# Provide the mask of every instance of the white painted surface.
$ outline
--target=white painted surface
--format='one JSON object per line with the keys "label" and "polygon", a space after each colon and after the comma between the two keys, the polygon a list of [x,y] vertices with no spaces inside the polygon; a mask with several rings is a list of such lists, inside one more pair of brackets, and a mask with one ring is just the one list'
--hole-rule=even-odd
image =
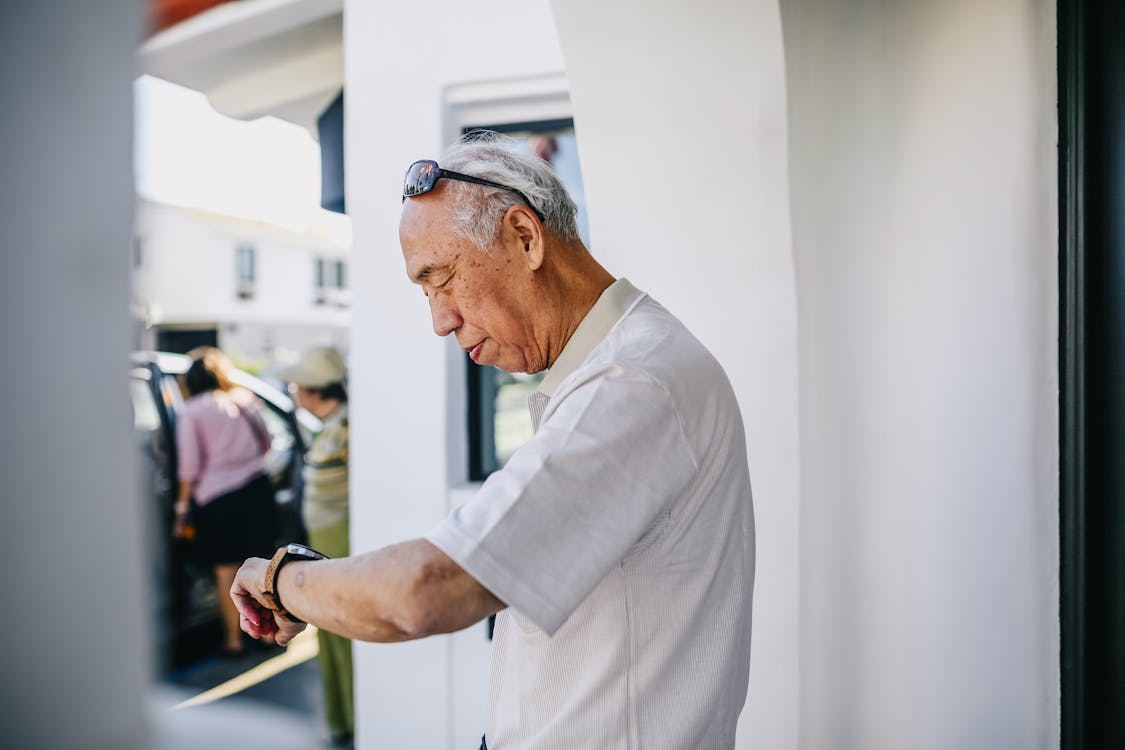
{"label": "white painted surface", "polygon": [[[670,306],[710,344],[733,376],[750,432],[760,537],[753,677],[740,748],[1053,748],[1058,746],[1056,241],[1053,6],[1046,2],[942,0],[911,4],[785,0],[783,11],[786,68],[782,72],[776,10],[769,2],[622,2],[611,8],[570,0],[555,7],[573,93],[596,254]],[[35,60],[45,40],[68,49],[17,81],[11,113],[0,121],[13,190],[4,208],[4,264],[2,336],[5,348],[6,416],[15,440],[1,453],[9,494],[37,501],[8,503],[2,541],[28,575],[5,585],[10,645],[49,641],[50,655],[11,653],[21,689],[3,692],[5,738],[19,745],[137,747],[143,744],[143,639],[138,515],[129,424],[112,398],[128,348],[129,94],[133,8],[119,2],[97,6],[5,5],[0,30],[5,61]],[[547,4],[494,0],[467,7],[449,1],[412,7],[347,4],[349,197],[356,219],[354,379],[354,544],[363,550],[421,533],[458,498],[449,478],[450,348],[431,335],[422,298],[403,278],[396,234],[400,174],[406,162],[441,151],[443,94],[449,84],[559,74],[563,60]],[[456,636],[407,645],[357,649],[360,747],[471,747],[483,718],[484,649],[478,627]],[[57,550],[84,550],[92,566],[61,564]],[[712,189],[708,155],[734,165]],[[443,41],[441,55],[419,47],[413,28]],[[42,706],[65,710],[67,722],[50,721]],[[789,154],[792,225],[784,161]],[[72,615],[84,612],[77,639]],[[72,388],[76,361],[83,388]]]}
{"label": "white painted surface", "polygon": [[[352,549],[365,550],[423,534],[446,513],[450,503],[448,375],[461,353],[433,334],[424,297],[406,278],[397,236],[402,174],[413,159],[438,157],[444,145],[443,116],[445,87],[459,83],[557,75],[564,68],[548,6],[544,1],[491,0],[469,4],[445,0],[440,2],[384,4],[348,2],[345,7],[347,192],[354,224],[353,307],[354,321],[351,364],[352,454],[365,457],[352,465]],[[480,624],[455,635],[402,645],[358,645],[355,654],[358,747],[471,748],[484,730],[487,681],[487,649]]]}
{"label": "white painted surface", "polygon": [[797,535],[798,519],[796,302],[789,240],[784,78],[780,20],[775,2],[714,0],[690,4],[668,0],[607,3],[569,0],[554,4],[574,106],[595,253],[614,274],[625,275],[679,316],[722,362],[737,392],[747,430],[758,533],[755,614],[750,688],[739,734],[739,747],[794,747],[797,722]]}
{"label": "white painted surface", "polygon": [[137,59],[141,71],[204,92],[217,110],[229,116],[249,120],[268,115],[282,117],[316,132],[316,119],[338,94],[343,84],[342,14],[343,0],[242,0],[236,3],[222,3],[147,38],[138,51]]}
{"label": "white painted surface", "polygon": [[790,100],[790,150],[794,247],[797,260],[801,367],[801,661],[800,743],[801,748],[1049,748],[1058,746],[1057,405],[1054,3],[967,0],[905,4],[796,0],[782,3]]}
{"label": "white painted surface", "polygon": [[[1043,2],[835,3],[806,0],[698,3],[572,0],[547,5],[496,1],[465,8],[450,2],[416,8],[347,4],[348,191],[356,229],[353,363],[355,438],[353,541],[358,551],[420,534],[468,490],[458,486],[463,417],[456,352],[431,335],[423,298],[404,280],[396,232],[401,171],[414,158],[437,156],[450,131],[451,101],[480,83],[558,75],[565,65],[577,126],[595,256],[669,306],[711,347],[732,377],[748,428],[759,534],[754,647],[749,700],[740,725],[739,748],[1058,747],[1054,91],[1053,7]],[[360,746],[466,747],[483,723],[485,650],[476,627],[456,636],[411,645],[357,648]]]}
{"label": "white painted surface", "polygon": [[[345,346],[351,318],[350,306],[337,304],[334,295],[325,295],[325,304],[314,303],[314,259],[349,261],[348,230],[348,220],[342,217],[319,230],[299,232],[227,216],[139,200],[135,234],[141,243],[141,263],[133,269],[133,304],[135,314],[151,326],[218,326],[221,344],[235,358],[246,363],[266,364],[275,348],[295,352],[312,344]],[[239,298],[236,270],[236,249],[240,244],[255,247],[255,279],[251,298]],[[327,267],[325,280],[334,280],[334,267]]]}
{"label": "white painted surface", "polygon": [[5,386],[0,401],[5,428],[0,451],[2,514],[0,536],[6,567],[0,591],[5,610],[2,652],[4,679],[0,691],[0,745],[11,748],[144,748],[148,721],[143,705],[150,640],[143,602],[149,569],[141,541],[144,534],[126,376],[129,341],[129,257],[133,204],[131,145],[133,49],[141,26],[134,1],[118,0],[95,3],[5,3],[0,6],[0,59],[4,112],[0,120],[0,154],[4,198],[0,203],[0,377]]}

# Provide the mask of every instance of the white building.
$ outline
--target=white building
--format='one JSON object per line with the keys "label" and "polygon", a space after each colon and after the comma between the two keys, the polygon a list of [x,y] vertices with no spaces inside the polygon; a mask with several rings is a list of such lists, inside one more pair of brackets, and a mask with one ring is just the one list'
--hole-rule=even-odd
{"label": "white building", "polygon": [[[724,364],[738,394],[748,431],[759,538],[751,689],[739,727],[738,748],[979,749],[1098,746],[1121,689],[1122,563],[1113,535],[1125,526],[1120,484],[1099,484],[1120,461],[1121,381],[1098,372],[1086,345],[1120,353],[1120,321],[1085,300],[1125,298],[1118,271],[1086,280],[1082,253],[1122,247],[1121,223],[1097,224],[1100,209],[1119,217],[1125,170],[1101,166],[1125,152],[1119,108],[1104,107],[1101,74],[1122,70],[1122,15],[1082,16],[1095,0],[925,0],[909,3],[826,0],[589,0],[373,3],[356,0],[243,0],[204,14],[147,43],[141,68],[207,92],[231,114],[254,94],[245,112],[286,111],[286,77],[296,82],[291,117],[300,122],[345,89],[347,202],[354,225],[352,379],[354,550],[419,536],[471,492],[465,364],[457,347],[433,336],[424,300],[406,280],[397,248],[400,175],[411,160],[435,156],[465,127],[574,119],[594,253],[612,273],[627,276],[681,317]],[[358,747],[470,748],[483,729],[488,649],[482,625],[457,634],[406,644],[357,646]],[[123,664],[96,663],[100,680],[120,686],[121,700],[31,678],[29,692],[77,708],[72,723],[119,746],[141,746],[146,735],[125,708],[140,692],[140,656]],[[65,616],[41,591],[102,592],[121,612],[139,617],[139,581],[98,587],[17,540],[13,553],[51,580],[27,590],[13,606]],[[128,496],[98,464],[108,453],[92,453],[81,485],[50,477],[50,497],[91,491],[125,529],[137,523]],[[74,282],[65,289],[97,312],[88,329],[114,322],[113,307]],[[112,39],[132,5],[81,17]],[[110,96],[132,70],[122,58],[109,56],[101,89]],[[127,572],[139,552],[129,545],[101,552],[106,570]],[[100,228],[78,196],[63,193],[61,206],[75,222]],[[42,496],[39,474],[13,472],[17,497]],[[113,108],[104,108],[94,123],[121,155]],[[68,28],[39,11],[23,10],[46,33]],[[65,137],[44,140],[63,149],[51,176],[73,165]],[[39,301],[17,290],[14,299],[61,327]],[[16,529],[41,520],[29,504],[16,504]],[[1087,44],[1118,64],[1082,64]],[[83,175],[91,181],[113,164],[92,159]],[[104,196],[117,232],[128,213]],[[84,626],[103,635],[115,623],[107,614]],[[1103,436],[1085,425],[1088,414],[1110,422]],[[1087,156],[1082,138],[1093,131],[1105,139]],[[74,73],[62,57],[47,71],[60,78]],[[78,549],[81,517],[61,542]],[[83,348],[102,373],[115,361]],[[127,429],[106,444],[126,454]],[[52,233],[63,257],[85,259]]]}
{"label": "white building", "polygon": [[138,348],[182,351],[204,342],[218,345],[242,366],[256,369],[315,345],[332,345],[347,352],[349,341],[351,293],[347,282],[351,222],[345,217],[324,212],[319,225],[298,231],[231,216],[138,200],[133,251],[133,311],[139,322]]}

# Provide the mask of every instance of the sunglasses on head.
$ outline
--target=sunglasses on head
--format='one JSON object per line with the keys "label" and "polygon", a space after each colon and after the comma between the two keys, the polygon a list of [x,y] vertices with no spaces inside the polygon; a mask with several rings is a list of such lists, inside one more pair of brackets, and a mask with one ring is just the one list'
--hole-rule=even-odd
{"label": "sunglasses on head", "polygon": [[419,160],[410,165],[405,174],[402,197],[404,202],[407,198],[424,194],[433,190],[438,180],[444,178],[462,181],[510,191],[518,195],[540,220],[545,219],[523,193],[515,188],[485,179],[472,176],[441,168],[436,161],[428,160]]}

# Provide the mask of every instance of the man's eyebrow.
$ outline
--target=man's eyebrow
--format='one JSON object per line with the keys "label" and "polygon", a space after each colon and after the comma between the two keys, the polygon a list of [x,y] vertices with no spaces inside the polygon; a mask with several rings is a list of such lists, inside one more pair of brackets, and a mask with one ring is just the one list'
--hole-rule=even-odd
{"label": "man's eyebrow", "polygon": [[435,270],[434,266],[428,264],[424,266],[412,276],[412,281],[419,283],[424,279],[433,274]]}
{"label": "man's eyebrow", "polygon": [[455,266],[457,258],[456,257],[449,261],[437,264],[427,263],[411,276],[413,283],[422,283],[422,281],[437,274],[447,273],[451,273],[451,269]]}

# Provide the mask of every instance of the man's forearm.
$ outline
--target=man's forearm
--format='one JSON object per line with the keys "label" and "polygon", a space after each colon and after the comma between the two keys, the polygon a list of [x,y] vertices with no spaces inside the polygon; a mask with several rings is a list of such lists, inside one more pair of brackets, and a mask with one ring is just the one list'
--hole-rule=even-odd
{"label": "man's forearm", "polygon": [[418,539],[349,558],[312,562],[295,562],[283,567],[278,578],[277,591],[285,608],[296,617],[341,636],[365,641],[392,642],[408,640],[463,629],[506,606],[428,541]]}

